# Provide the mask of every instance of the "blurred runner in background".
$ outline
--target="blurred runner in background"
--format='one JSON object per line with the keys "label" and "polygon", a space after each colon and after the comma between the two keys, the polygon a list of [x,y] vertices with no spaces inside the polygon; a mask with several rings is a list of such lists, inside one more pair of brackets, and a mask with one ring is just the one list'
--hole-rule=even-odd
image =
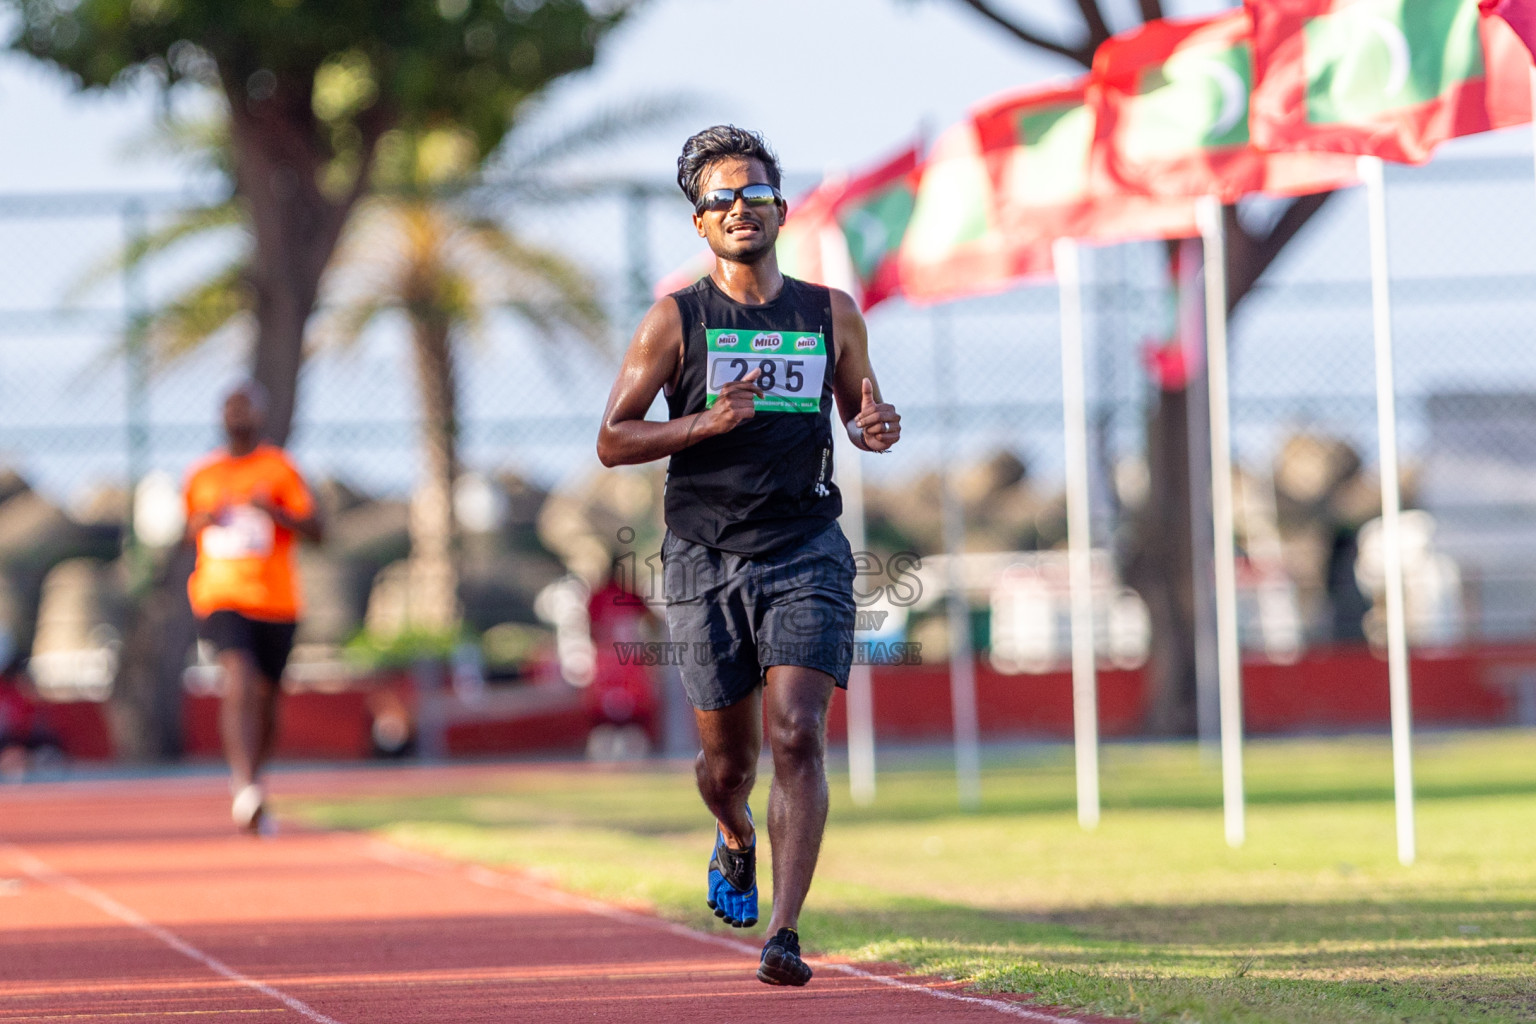
{"label": "blurred runner in background", "polygon": [[231,771],[232,815],[237,827],[258,833],[263,823],[265,795],[259,777],[275,746],[279,684],[290,652],[301,607],[293,556],[295,534],[319,541],[322,534],[312,495],[282,448],[262,441],[267,394],[257,382],[247,380],[228,392],[222,407],[227,447],[212,454],[192,470],[186,486],[187,534],[197,547],[197,563],[188,585],[191,606],[199,621],[199,637],[215,647],[224,680],[220,724],[225,754]]}

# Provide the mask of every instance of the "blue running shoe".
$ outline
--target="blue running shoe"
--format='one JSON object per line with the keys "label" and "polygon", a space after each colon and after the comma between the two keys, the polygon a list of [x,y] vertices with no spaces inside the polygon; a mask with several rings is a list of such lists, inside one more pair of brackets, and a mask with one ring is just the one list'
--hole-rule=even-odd
{"label": "blue running shoe", "polygon": [[[717,834],[707,876],[707,904],[717,916],[733,927],[743,928],[755,925],[758,919],[758,897],[755,874],[755,835],[752,846],[742,850],[729,849],[717,825]],[[748,809],[749,822],[752,817]]]}

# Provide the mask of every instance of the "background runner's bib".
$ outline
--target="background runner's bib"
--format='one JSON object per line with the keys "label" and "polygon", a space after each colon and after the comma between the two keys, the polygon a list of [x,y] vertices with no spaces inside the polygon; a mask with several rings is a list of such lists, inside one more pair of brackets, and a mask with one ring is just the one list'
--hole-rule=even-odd
{"label": "background runner's bib", "polygon": [[253,503],[259,494],[296,519],[308,518],[314,512],[314,501],[295,467],[280,448],[264,443],[246,455],[234,456],[220,450],[204,460],[190,473],[186,487],[186,509],[189,519],[205,513],[216,519],[197,533],[197,564],[188,582],[188,596],[195,614],[202,619],[216,611],[234,611],[251,618],[275,622],[294,622],[302,609],[293,552],[294,534]]}
{"label": "background runner's bib", "polygon": [[677,536],[716,549],[752,558],[809,538],[841,513],[841,499],[833,482],[831,418],[836,353],[829,289],[787,277],[777,298],[757,307],[732,301],[708,277],[674,295],[684,326],[683,363],[676,388],[668,396],[669,415],[674,419],[711,408],[724,385],[757,369],[764,396],[754,400],[755,416],[725,434],[700,441],[671,456],[665,504],[667,526]]}
{"label": "background runner's bib", "polygon": [[227,509],[219,522],[206,528],[201,537],[202,553],[207,557],[217,559],[264,558],[273,552],[275,541],[275,524],[269,515],[254,506],[236,505]]}

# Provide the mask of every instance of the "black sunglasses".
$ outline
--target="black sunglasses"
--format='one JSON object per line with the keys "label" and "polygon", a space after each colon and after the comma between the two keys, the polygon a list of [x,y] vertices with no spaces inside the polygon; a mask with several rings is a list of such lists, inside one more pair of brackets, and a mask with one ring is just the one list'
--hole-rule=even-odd
{"label": "black sunglasses", "polygon": [[695,213],[712,212],[725,212],[733,208],[738,197],[749,207],[759,207],[782,201],[779,191],[771,185],[758,183],[745,186],[739,189],[731,189],[727,188],[712,190],[701,195],[695,204]]}

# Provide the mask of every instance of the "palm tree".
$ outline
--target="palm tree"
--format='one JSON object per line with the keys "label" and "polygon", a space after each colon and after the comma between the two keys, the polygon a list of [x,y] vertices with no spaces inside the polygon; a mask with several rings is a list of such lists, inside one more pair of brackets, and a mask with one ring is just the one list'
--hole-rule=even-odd
{"label": "palm tree", "polygon": [[606,320],[590,279],[559,254],[524,243],[502,222],[441,195],[440,190],[465,181],[473,168],[466,160],[473,148],[432,135],[401,141],[392,161],[405,188],[366,200],[355,215],[322,287],[322,312],[315,336],[324,343],[350,345],[378,318],[399,313],[408,323],[420,409],[423,480],[411,505],[407,625],[436,632],[453,628],[458,622],[454,484],[458,474],[458,385],[455,366],[458,345],[483,334],[488,311],[512,310],[547,341],[570,335],[599,346],[605,338]]}

